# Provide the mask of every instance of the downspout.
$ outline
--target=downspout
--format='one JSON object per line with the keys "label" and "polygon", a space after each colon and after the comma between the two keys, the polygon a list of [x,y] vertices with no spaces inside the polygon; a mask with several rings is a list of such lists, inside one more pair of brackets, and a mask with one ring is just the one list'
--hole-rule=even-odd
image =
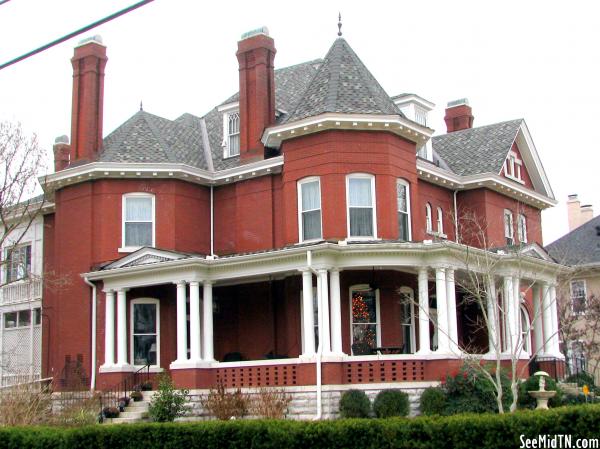
{"label": "downspout", "polygon": [[96,376],[96,366],[97,362],[96,345],[96,330],[97,308],[97,294],[96,285],[89,281],[87,277],[83,277],[84,282],[92,288],[92,330],[91,343],[92,349],[91,354],[92,358],[91,363],[90,389],[92,392],[95,390]]}
{"label": "downspout", "polygon": [[212,184],[210,187],[210,253],[214,258],[214,187]]}
{"label": "downspout", "polygon": [[454,190],[453,196],[454,212],[454,216],[455,236],[455,242],[458,243],[459,241],[459,235],[458,220],[457,199],[457,195],[458,191]]}
{"label": "downspout", "polygon": [[[318,313],[318,318],[319,342],[316,355],[316,391],[317,409],[316,414],[313,420],[320,420],[322,416],[322,344],[323,339],[321,334],[322,332],[322,313]],[[312,254],[310,250],[307,253],[307,268],[313,273],[318,276],[318,273],[312,267]],[[317,303],[319,308],[321,308],[321,298],[322,296],[320,283],[317,281]]]}

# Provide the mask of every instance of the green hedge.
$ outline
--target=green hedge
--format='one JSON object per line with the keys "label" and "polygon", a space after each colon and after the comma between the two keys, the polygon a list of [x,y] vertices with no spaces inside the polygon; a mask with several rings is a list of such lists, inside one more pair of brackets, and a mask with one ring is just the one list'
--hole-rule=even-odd
{"label": "green hedge", "polygon": [[571,434],[574,438],[597,438],[600,427],[600,404],[586,406],[566,407],[545,411],[525,411],[501,415],[488,414],[474,415],[458,415],[450,417],[434,417],[375,419],[359,419],[313,422],[246,420],[223,422],[132,424],[128,425],[100,425],[77,428],[0,428],[0,448],[88,449],[101,448],[187,448],[299,448],[437,448],[442,447],[465,448],[515,448],[520,446],[520,434],[533,438],[539,435]]}

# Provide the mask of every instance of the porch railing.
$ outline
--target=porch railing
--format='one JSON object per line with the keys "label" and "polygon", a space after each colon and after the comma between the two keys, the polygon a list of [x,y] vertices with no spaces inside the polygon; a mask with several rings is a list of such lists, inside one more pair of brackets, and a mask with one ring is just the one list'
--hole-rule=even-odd
{"label": "porch railing", "polygon": [[128,397],[134,391],[144,390],[146,385],[151,385],[150,376],[150,366],[149,364],[142,367],[112,387],[104,390],[99,394],[100,415],[100,421],[102,421],[106,418],[105,413],[107,407],[113,407],[117,408],[121,411],[125,404],[123,404],[123,398]]}
{"label": "porch railing", "polygon": [[0,305],[5,305],[25,302],[41,298],[42,294],[42,282],[40,278],[23,282],[16,282],[0,287]]}

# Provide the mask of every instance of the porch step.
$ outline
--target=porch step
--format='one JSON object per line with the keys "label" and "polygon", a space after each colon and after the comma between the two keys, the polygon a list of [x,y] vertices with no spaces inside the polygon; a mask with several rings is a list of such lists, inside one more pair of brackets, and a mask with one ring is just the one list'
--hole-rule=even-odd
{"label": "porch step", "polygon": [[128,406],[123,413],[122,411],[119,415],[119,418],[136,419],[140,419],[147,418],[148,416],[148,412],[147,410],[139,411],[130,410]]}
{"label": "porch step", "polygon": [[[143,418],[123,418],[119,417],[117,418],[109,418],[105,420],[106,425],[107,424],[131,424],[141,422],[147,420]],[[122,412],[120,415],[121,415],[127,412]]]}
{"label": "porch step", "polygon": [[142,409],[147,410],[149,406],[150,402],[148,401],[130,401],[129,406],[126,408],[131,409]]}
{"label": "porch step", "polygon": [[151,391],[143,391],[143,401],[131,401],[124,411],[119,414],[119,417],[115,418],[106,419],[104,423],[111,424],[124,424],[148,421],[148,411],[151,400],[155,392]]}

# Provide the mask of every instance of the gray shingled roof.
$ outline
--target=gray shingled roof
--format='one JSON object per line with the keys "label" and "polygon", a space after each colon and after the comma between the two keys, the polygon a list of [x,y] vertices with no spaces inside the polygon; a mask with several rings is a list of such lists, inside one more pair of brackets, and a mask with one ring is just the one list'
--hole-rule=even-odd
{"label": "gray shingled roof", "polygon": [[486,173],[499,173],[517,135],[522,119],[518,119],[480,127],[467,129],[433,137],[432,141],[433,149],[455,174],[462,175],[468,175]]}
{"label": "gray shingled roof", "polygon": [[578,227],[554,242],[546,246],[546,250],[557,262],[568,265],[576,265],[600,263],[600,216],[597,216],[586,223]]}
{"label": "gray shingled roof", "polygon": [[204,154],[202,144],[202,136],[198,128],[185,124],[183,120],[179,121],[172,121],[140,110],[128,120],[104,139],[103,149],[97,160],[107,162],[133,162],[156,163],[181,163],[204,169],[208,169]]}
{"label": "gray shingled roof", "polygon": [[403,115],[388,95],[344,39],[339,37],[332,45],[313,79],[295,109],[285,121],[291,122],[328,112],[341,113],[352,113],[394,115]]}

